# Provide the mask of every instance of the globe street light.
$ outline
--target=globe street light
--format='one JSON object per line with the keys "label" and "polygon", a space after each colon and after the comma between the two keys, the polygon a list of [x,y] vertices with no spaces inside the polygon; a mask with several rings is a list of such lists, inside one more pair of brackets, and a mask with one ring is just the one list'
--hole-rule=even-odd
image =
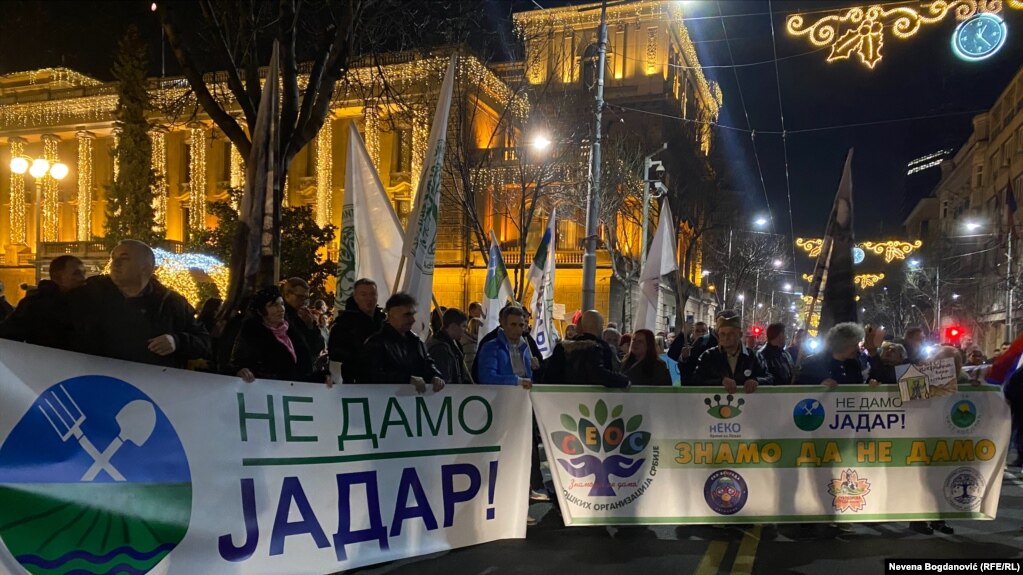
{"label": "globe street light", "polygon": [[769,221],[766,217],[762,216],[758,216],[754,221],[754,224],[759,227],[763,227],[763,226],[767,225],[768,221]]}
{"label": "globe street light", "polygon": [[549,148],[552,142],[548,137],[542,134],[535,134],[531,142],[531,145],[535,151],[543,151]]}
{"label": "globe street light", "polygon": [[23,175],[27,172],[35,181],[35,209],[36,246],[35,251],[38,262],[41,243],[42,213],[42,182],[47,176],[59,181],[65,178],[69,172],[68,165],[58,162],[52,164],[44,158],[33,159],[26,156],[16,156],[10,160],[10,168],[13,174]]}

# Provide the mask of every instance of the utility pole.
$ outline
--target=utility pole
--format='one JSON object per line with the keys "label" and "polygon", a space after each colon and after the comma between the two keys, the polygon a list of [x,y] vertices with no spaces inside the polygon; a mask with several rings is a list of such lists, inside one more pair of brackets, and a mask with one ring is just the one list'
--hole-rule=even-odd
{"label": "utility pole", "polygon": [[651,178],[650,170],[656,165],[659,171],[663,172],[663,162],[651,160],[654,156],[667,149],[668,145],[665,141],[658,150],[644,157],[644,184],[643,197],[642,230],[640,260],[640,277],[642,277],[647,251],[649,216],[650,187],[656,183]]}
{"label": "utility pole", "polygon": [[604,106],[603,93],[607,43],[607,0],[602,0],[600,22],[598,34],[598,45],[597,82],[595,95],[594,136],[591,147],[590,183],[587,200],[585,248],[583,260],[582,296],[582,310],[589,310],[595,308],[596,260],[597,233],[600,198],[602,110]]}

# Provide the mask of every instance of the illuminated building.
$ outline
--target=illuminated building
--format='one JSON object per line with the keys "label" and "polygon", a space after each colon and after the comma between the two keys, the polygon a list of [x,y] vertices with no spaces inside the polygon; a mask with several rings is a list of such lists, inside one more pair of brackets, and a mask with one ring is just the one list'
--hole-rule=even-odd
{"label": "illuminated building", "polygon": [[[61,67],[0,75],[0,260],[0,279],[10,286],[37,282],[39,269],[55,256],[68,252],[84,257],[91,273],[99,273],[107,257],[102,245],[89,240],[104,233],[106,191],[117,169],[112,152],[117,135],[114,127],[115,87]],[[318,222],[341,226],[347,125],[351,121],[360,129],[400,219],[408,217],[423,161],[432,112],[448,57],[445,53],[430,57],[403,53],[386,55],[381,66],[354,67],[351,72],[361,87],[378,84],[382,72],[391,89],[407,97],[411,107],[380,99],[363,99],[371,90],[337,90],[325,128],[291,161],[284,200],[288,206],[312,205]],[[531,86],[552,79],[560,95],[576,90],[580,98],[590,97],[580,83],[587,78],[585,54],[597,30],[599,11],[576,7],[516,13],[514,23],[525,39],[525,60],[485,66],[473,56],[460,57],[459,84],[474,87],[473,94],[460,94],[451,114],[470,114],[473,150],[497,158],[472,176],[487,192],[479,207],[481,224],[506,244],[505,257],[510,269],[520,263],[516,226],[499,205],[524,134],[502,124],[507,116],[518,121],[549,103],[534,90],[519,98],[511,88],[518,78]],[[691,125],[696,148],[708,155],[713,144],[710,123],[716,120],[722,101],[721,90],[703,75],[677,1],[645,1],[609,8],[609,72],[605,97],[610,105],[625,105],[677,118],[669,121],[654,115],[623,113],[628,129],[649,136],[650,150],[660,145],[668,123]],[[243,158],[207,116],[171,117],[152,111],[153,169],[162,177],[153,197],[158,227],[176,250],[194,230],[218,225],[206,211],[209,203],[229,200],[228,190],[244,184]],[[486,267],[470,233],[466,214],[442,195],[434,288],[440,305],[463,307],[482,297]],[[68,177],[46,193],[48,243],[34,246],[36,206],[32,180],[9,173],[10,157],[14,155],[43,156],[45,149],[72,168]],[[580,302],[583,214],[565,210],[558,227],[558,280],[554,300],[574,312]],[[598,250],[597,305],[613,317],[626,299],[623,286],[615,287],[607,250]],[[188,86],[181,78],[152,79],[150,89],[157,105],[185,95]],[[692,298],[686,312],[705,320],[712,312],[709,295]],[[587,134],[568,144],[556,138],[553,146],[574,146],[579,159],[585,160]],[[697,286],[701,282],[699,248],[694,262],[686,272]],[[540,237],[531,230],[526,243],[527,268]],[[550,185],[561,185],[576,173],[570,165]],[[592,100],[574,112],[587,122]],[[540,29],[550,33],[553,42],[536,43]],[[666,299],[664,315],[674,314],[674,298]],[[682,246],[693,232],[679,229]],[[617,233],[639,235],[627,224]],[[336,262],[337,245],[326,250]],[[541,232],[546,222],[539,221],[532,229]],[[12,301],[22,295],[10,288]]]}

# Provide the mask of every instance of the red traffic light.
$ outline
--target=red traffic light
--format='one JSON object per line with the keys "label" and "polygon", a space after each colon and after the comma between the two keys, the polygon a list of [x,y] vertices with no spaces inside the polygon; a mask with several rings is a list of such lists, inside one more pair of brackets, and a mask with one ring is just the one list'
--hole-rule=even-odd
{"label": "red traffic light", "polygon": [[965,330],[960,326],[950,326],[946,328],[945,333],[946,340],[951,343],[958,343],[961,338],[965,335]]}
{"label": "red traffic light", "polygon": [[763,333],[763,329],[760,325],[755,325],[751,327],[752,335],[759,337]]}

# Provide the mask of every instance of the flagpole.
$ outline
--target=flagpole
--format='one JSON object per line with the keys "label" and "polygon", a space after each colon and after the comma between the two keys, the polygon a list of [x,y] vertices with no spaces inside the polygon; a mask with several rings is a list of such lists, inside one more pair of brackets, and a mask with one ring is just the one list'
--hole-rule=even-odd
{"label": "flagpole", "polygon": [[[1010,220],[1009,223],[1007,251],[1007,266],[1006,289],[1007,293],[1006,320],[1007,331],[1005,341],[1011,341],[1014,339],[1013,320],[1013,291],[1012,272],[1013,250],[1012,240],[1013,238],[1013,226],[1014,222]],[[1013,193],[1010,185],[1006,193]]]}

